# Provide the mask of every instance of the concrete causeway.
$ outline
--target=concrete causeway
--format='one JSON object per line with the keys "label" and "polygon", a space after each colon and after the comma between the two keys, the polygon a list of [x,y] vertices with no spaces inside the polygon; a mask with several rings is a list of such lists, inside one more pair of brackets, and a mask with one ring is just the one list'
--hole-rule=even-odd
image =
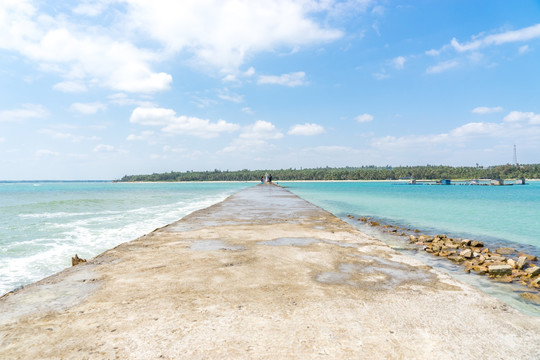
{"label": "concrete causeway", "polygon": [[540,319],[522,314],[497,300],[405,256],[361,232],[329,213],[307,202],[278,186],[264,184],[246,189],[213,206],[193,213],[174,223],[110,250],[85,263],[73,267],[0,298],[0,359],[378,359],[540,359]]}

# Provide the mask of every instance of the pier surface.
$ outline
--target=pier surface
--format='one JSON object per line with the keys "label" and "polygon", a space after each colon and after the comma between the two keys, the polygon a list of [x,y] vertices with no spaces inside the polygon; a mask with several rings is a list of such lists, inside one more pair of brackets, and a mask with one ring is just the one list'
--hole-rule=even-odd
{"label": "pier surface", "polygon": [[239,192],[222,202],[191,214],[172,224],[110,250],[85,263],[73,267],[0,298],[0,359],[292,359],[461,359],[536,359],[540,358],[540,319],[524,315],[495,299],[394,251],[383,243],[367,236],[331,214],[274,185],[258,185]]}

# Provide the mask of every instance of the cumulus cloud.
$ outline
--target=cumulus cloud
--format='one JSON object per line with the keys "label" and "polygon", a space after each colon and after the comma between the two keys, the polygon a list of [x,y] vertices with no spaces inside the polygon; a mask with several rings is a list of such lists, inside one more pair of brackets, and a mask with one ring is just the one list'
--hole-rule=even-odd
{"label": "cumulus cloud", "polygon": [[365,113],[365,114],[358,115],[355,119],[357,121],[361,123],[369,122],[374,120],[374,119],[373,115]]}
{"label": "cumulus cloud", "polygon": [[165,133],[172,134],[191,135],[203,138],[211,138],[216,137],[223,133],[229,133],[237,131],[241,128],[238,124],[230,123],[220,119],[216,122],[211,122],[208,120],[195,117],[190,117],[183,115],[178,116],[175,111],[171,109],[150,107],[152,108],[137,107],[132,113],[130,118],[130,122],[142,125],[151,126],[162,126],[161,131]]}
{"label": "cumulus cloud", "polygon": [[265,121],[259,120],[252,124],[244,127],[243,127],[242,131],[238,137],[231,142],[231,144],[224,148],[222,151],[226,153],[229,152],[250,152],[253,153],[266,151],[274,146],[269,143],[269,140],[274,140],[281,139],[283,135],[272,123]]}
{"label": "cumulus cloud", "polygon": [[429,67],[426,69],[426,73],[431,74],[435,74],[443,72],[449,70],[458,66],[459,62],[456,60],[447,60],[449,61],[444,61],[437,64]]}
{"label": "cumulus cloud", "polygon": [[89,115],[97,113],[99,111],[103,111],[107,109],[106,105],[99,102],[95,102],[91,103],[74,103],[70,106],[70,110],[76,112],[81,113],[79,114]]}
{"label": "cumulus cloud", "polygon": [[283,137],[283,135],[280,131],[276,129],[275,125],[269,122],[261,120],[257,120],[254,124],[248,126],[243,129],[239,137],[245,139],[279,139]]}
{"label": "cumulus cloud", "polygon": [[8,110],[0,110],[0,122],[17,122],[22,121],[28,119],[43,118],[47,116],[48,112],[42,105],[38,104],[24,104],[20,108]]}
{"label": "cumulus cloud", "polygon": [[503,110],[503,108],[499,106],[495,107],[477,107],[472,110],[473,113],[478,114],[487,114],[499,112]]}
{"label": "cumulus cloud", "polygon": [[293,72],[291,73],[283,74],[278,76],[274,75],[259,75],[257,82],[259,84],[272,84],[293,87],[304,85],[306,84],[305,79],[305,72]]}
{"label": "cumulus cloud", "polygon": [[332,41],[341,37],[343,33],[339,30],[325,27],[312,20],[315,13],[332,11],[329,7],[321,7],[317,1],[286,1],[278,0],[256,1],[217,0],[199,1],[183,1],[173,2],[165,0],[156,0],[151,2],[139,0],[127,0],[129,24],[136,30],[148,35],[161,44],[169,51],[175,52],[186,51],[192,54],[197,62],[215,67],[226,73],[237,71],[247,58],[258,52],[271,51],[281,47],[291,48],[323,42]]}
{"label": "cumulus cloud", "polygon": [[540,114],[536,114],[532,112],[529,112],[511,111],[504,119],[505,122],[510,122],[514,123],[519,122],[527,122],[530,124],[540,124]]}
{"label": "cumulus cloud", "polygon": [[306,123],[302,125],[299,124],[292,126],[288,132],[286,132],[290,135],[296,135],[309,136],[318,135],[324,133],[325,131],[324,127],[320,125],[312,123]]}
{"label": "cumulus cloud", "polygon": [[483,47],[501,45],[507,43],[528,41],[536,38],[540,38],[540,23],[532,26],[512,31],[508,31],[501,33],[481,36],[467,43],[459,43],[455,37],[451,41],[451,45],[457,52],[473,51]]}

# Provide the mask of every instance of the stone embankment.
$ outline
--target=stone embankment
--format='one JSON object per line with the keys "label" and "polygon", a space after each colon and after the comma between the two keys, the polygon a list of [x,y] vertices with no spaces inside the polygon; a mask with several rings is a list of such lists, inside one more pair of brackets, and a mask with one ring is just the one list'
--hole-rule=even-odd
{"label": "stone embankment", "polygon": [[[497,248],[493,251],[484,246],[483,242],[469,239],[453,238],[443,234],[432,236],[423,234],[419,234],[419,230],[413,230],[390,225],[383,225],[369,218],[363,217],[356,219],[370,226],[380,227],[382,231],[391,233],[408,238],[409,243],[421,246],[425,252],[447,259],[463,266],[465,271],[487,276],[496,281],[519,284],[527,287],[527,291],[520,294],[524,299],[540,304],[540,268],[537,256],[521,253],[512,248],[504,247]],[[351,214],[348,218],[354,218]],[[406,235],[411,232],[416,233]]]}

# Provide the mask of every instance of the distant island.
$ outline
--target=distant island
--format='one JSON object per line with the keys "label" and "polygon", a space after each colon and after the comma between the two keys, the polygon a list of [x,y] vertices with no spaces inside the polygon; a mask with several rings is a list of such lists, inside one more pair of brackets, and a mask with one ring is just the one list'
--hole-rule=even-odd
{"label": "distant island", "polygon": [[517,165],[507,164],[487,167],[455,167],[438,165],[386,167],[372,166],[350,167],[334,168],[330,167],[301,169],[287,169],[273,170],[269,169],[261,170],[246,170],[224,171],[216,169],[212,171],[196,171],[157,173],[146,175],[127,175],[116,181],[125,182],[155,182],[220,181],[258,181],[265,173],[272,174],[274,181],[337,180],[398,180],[413,179],[436,180],[445,179],[458,180],[481,179],[540,179],[540,164]]}

